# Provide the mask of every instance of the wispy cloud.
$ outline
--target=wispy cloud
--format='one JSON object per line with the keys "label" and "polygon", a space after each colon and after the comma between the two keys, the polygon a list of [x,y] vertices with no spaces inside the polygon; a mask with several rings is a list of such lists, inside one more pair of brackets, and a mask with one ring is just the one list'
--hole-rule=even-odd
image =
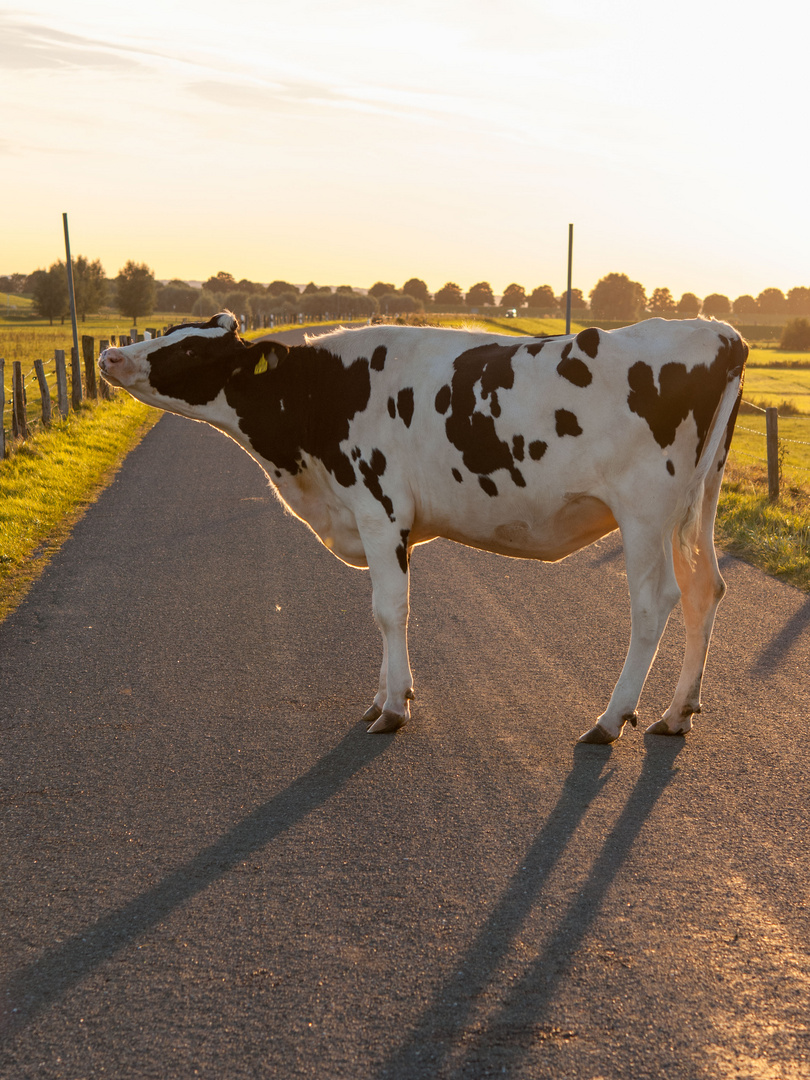
{"label": "wispy cloud", "polygon": [[109,69],[136,68],[142,65],[130,55],[130,50],[125,47],[18,20],[4,13],[0,13],[0,67],[9,70],[37,70],[81,68]]}

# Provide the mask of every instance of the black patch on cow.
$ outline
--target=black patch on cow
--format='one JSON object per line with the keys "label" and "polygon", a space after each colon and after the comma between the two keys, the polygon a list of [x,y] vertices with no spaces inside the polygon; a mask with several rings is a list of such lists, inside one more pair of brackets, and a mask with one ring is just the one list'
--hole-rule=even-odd
{"label": "black patch on cow", "polygon": [[524,437],[521,435],[517,435],[513,437],[512,446],[512,452],[515,460],[523,462],[524,458]]}
{"label": "black patch on cow", "polygon": [[558,340],[566,335],[537,335],[534,343],[526,346],[527,352],[534,357],[538,355],[547,343]]}
{"label": "black patch on cow", "polygon": [[497,392],[493,390],[490,399],[490,408],[491,414],[494,418],[498,418],[501,414],[501,410]]}
{"label": "black patch on cow", "polygon": [[674,465],[672,461],[668,459],[666,462],[666,467],[669,474],[673,476],[675,475],[675,469]]}
{"label": "black patch on cow", "polygon": [[285,362],[259,376],[254,375],[254,368],[265,344],[260,342],[243,351],[241,368],[224,385],[227,401],[238,415],[240,427],[258,454],[293,475],[300,473],[302,456],[309,455],[320,460],[342,487],[352,486],[357,479],[352,463],[339,446],[348,438],[351,419],[366,408],[370,395],[369,360],[359,357],[346,368],[341,358],[318,346],[298,346],[291,349]]}
{"label": "black patch on cow", "polygon": [[405,529],[400,531],[401,542],[396,549],[396,555],[403,573],[407,573],[409,564],[410,554],[408,550],[409,529]]}
{"label": "black patch on cow", "polygon": [[562,358],[557,367],[557,371],[559,375],[576,386],[582,388],[587,387],[592,381],[592,373],[582,359],[565,355],[565,350]]}
{"label": "black patch on cow", "polygon": [[393,420],[396,416],[396,404],[393,398],[389,396],[387,404],[389,414]]}
{"label": "black patch on cow", "polygon": [[[204,405],[214,400],[238,369],[248,353],[256,360],[248,364],[252,379],[254,365],[261,357],[279,351],[286,354],[287,348],[275,342],[261,343],[262,347],[249,348],[235,334],[226,332],[214,337],[191,334],[179,340],[172,340],[170,334],[160,338],[161,346],[150,354],[149,384],[160,394],[194,405]],[[208,323],[190,324],[199,329],[211,329]],[[191,328],[188,323],[183,329]]]}
{"label": "black patch on cow", "polygon": [[579,349],[592,359],[596,358],[600,341],[599,330],[592,327],[583,330],[576,336],[575,340]]}
{"label": "black patch on cow", "polygon": [[358,446],[355,446],[351,452],[351,457],[353,461],[357,460],[362,456],[362,452]]}
{"label": "black patch on cow", "polygon": [[629,408],[646,421],[657,443],[664,449],[673,443],[679,426],[692,412],[698,432],[695,461],[699,461],[712,419],[729,380],[742,372],[748,348],[738,336],[732,339],[720,334],[720,344],[711,365],[696,364],[689,371],[684,363],[676,362],[664,364],[660,370],[657,388],[653,370],[646,362],[638,361],[628,371],[628,383],[631,389],[627,399]]}
{"label": "black patch on cow", "polygon": [[556,434],[560,437],[567,435],[574,436],[578,436],[582,434],[582,430],[578,422],[576,415],[568,410],[560,409],[555,411]]}
{"label": "black patch on cow", "polygon": [[498,490],[496,485],[492,479],[488,476],[479,476],[478,478],[481,488],[491,497],[498,496]]}
{"label": "black patch on cow", "polygon": [[463,478],[461,474],[458,469],[454,468],[451,471],[454,478],[458,483],[463,483]]}
{"label": "black patch on cow", "polygon": [[444,385],[438,392],[435,399],[435,410],[441,414],[445,414],[450,406],[452,392],[450,385]]}
{"label": "black patch on cow", "polygon": [[370,365],[371,369],[378,372],[383,370],[387,354],[387,348],[384,346],[378,346],[374,351],[371,358]]}
{"label": "black patch on cow", "polygon": [[407,387],[399,391],[397,398],[397,408],[400,416],[406,427],[410,426],[414,411],[414,393],[413,388]]}
{"label": "black patch on cow", "polygon": [[547,443],[540,440],[536,440],[529,443],[528,449],[531,460],[539,461],[545,453],[547,449]]}
{"label": "black patch on cow", "polygon": [[494,417],[477,410],[476,386],[480,386],[480,395],[485,400],[490,399],[490,413],[500,412],[500,403],[496,391],[508,391],[513,388],[514,380],[513,357],[522,345],[506,346],[494,343],[475,347],[466,351],[456,358],[450,396],[451,410],[445,424],[448,439],[462,455],[464,464],[469,471],[479,475],[480,486],[492,494],[480,478],[501,469],[506,469],[517,486],[525,486],[525,479],[516,467],[510,445],[496,434]]}
{"label": "black patch on cow", "polygon": [[718,465],[718,471],[722,471],[725,465],[732,440],[737,417],[742,400],[742,387],[741,387],[736,401],[727,425],[724,446],[724,453]]}
{"label": "black patch on cow", "polygon": [[370,462],[361,461],[358,466],[364,483],[373,496],[380,502],[390,520],[395,521],[392,501],[383,491],[379,479],[385,472],[387,463],[384,454],[376,447],[372,452]]}
{"label": "black patch on cow", "polygon": [[[570,356],[574,342],[569,341],[563,348],[560,361],[557,366],[557,373],[568,381],[580,388],[587,387],[592,381],[592,372],[581,358]],[[579,345],[579,335],[575,340]]]}

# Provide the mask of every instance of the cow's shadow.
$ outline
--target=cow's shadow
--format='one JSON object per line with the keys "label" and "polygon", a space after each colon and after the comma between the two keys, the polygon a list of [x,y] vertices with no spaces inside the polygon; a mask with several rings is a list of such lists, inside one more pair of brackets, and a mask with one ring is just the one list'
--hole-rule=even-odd
{"label": "cow's shadow", "polygon": [[604,771],[612,753],[609,747],[577,745],[573,764],[558,801],[534,842],[520,861],[520,867],[466,954],[454,965],[454,973],[439,989],[404,1043],[382,1063],[377,1074],[380,1080],[415,1080],[422,1077],[511,1074],[530,1047],[540,1026],[549,1021],[556,993],[614,881],[650,813],[673,776],[673,761],[685,744],[682,738],[645,737],[647,753],[639,776],[613,828],[609,831],[587,877],[550,933],[540,951],[482,1022],[477,1015],[489,985],[497,979],[504,961],[534,908],[542,904],[545,884],[551,870],[561,858],[585,814],[611,774]]}
{"label": "cow's shadow", "polygon": [[41,958],[13,974],[3,987],[5,1012],[0,1017],[0,1038],[11,1035],[64,996],[67,992],[173,912],[333,797],[345,784],[391,745],[391,737],[367,738],[365,725],[358,724],[342,741],[281,792],[257,808],[216,841],[152,887],[57,946],[47,950]]}

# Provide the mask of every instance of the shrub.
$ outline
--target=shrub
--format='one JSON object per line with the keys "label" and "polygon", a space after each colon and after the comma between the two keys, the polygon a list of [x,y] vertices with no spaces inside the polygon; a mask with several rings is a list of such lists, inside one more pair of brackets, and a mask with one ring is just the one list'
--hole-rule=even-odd
{"label": "shrub", "polygon": [[797,318],[788,322],[784,328],[780,342],[779,348],[784,350],[799,351],[810,351],[810,321],[805,318]]}

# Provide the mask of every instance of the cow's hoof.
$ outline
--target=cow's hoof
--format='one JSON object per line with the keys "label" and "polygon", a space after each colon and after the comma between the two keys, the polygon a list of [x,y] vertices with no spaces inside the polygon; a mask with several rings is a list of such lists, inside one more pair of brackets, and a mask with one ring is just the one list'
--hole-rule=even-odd
{"label": "cow's hoof", "polygon": [[368,733],[389,733],[394,732],[403,726],[407,722],[408,717],[385,709],[368,730]]}
{"label": "cow's hoof", "polygon": [[661,719],[652,724],[646,729],[645,734],[649,734],[671,736],[684,736],[687,732],[688,728],[683,727],[676,731],[670,730],[665,720]]}
{"label": "cow's hoof", "polygon": [[618,737],[611,734],[598,723],[577,739],[579,743],[604,745],[609,744],[616,740]]}
{"label": "cow's hoof", "polygon": [[363,715],[362,720],[369,723],[378,719],[382,714],[382,709],[374,703],[371,707],[369,707]]}

